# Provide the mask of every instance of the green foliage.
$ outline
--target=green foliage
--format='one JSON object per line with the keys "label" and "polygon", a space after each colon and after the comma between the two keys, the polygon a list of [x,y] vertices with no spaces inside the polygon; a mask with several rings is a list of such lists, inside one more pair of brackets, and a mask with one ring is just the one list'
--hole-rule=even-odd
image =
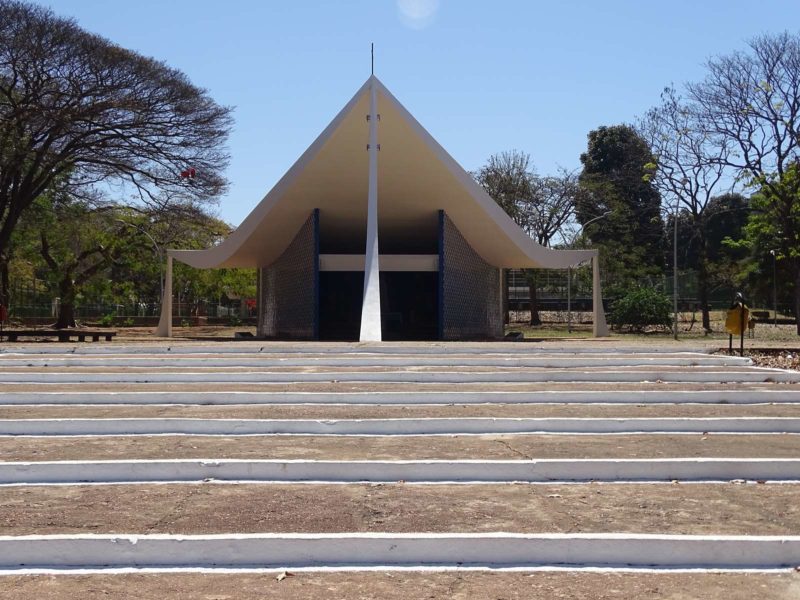
{"label": "green foliage", "polygon": [[[96,196],[98,187],[136,199],[140,206],[158,209],[176,204],[214,205],[228,185],[222,173],[230,160],[225,145],[232,122],[230,108],[217,105],[202,88],[193,86],[185,74],[158,61],[122,47],[82,29],[73,19],[59,17],[47,8],[23,1],[0,0],[0,301],[6,300],[10,278],[5,276],[12,252],[12,236],[35,202],[58,189],[75,199]],[[190,180],[179,175],[188,166],[198,175]]]}
{"label": "green foliage", "polygon": [[[86,203],[58,193],[54,201],[50,195],[41,196],[25,214],[12,239],[14,259],[10,264],[10,279],[27,282],[35,278],[41,282],[40,293],[50,298],[62,297],[62,305],[71,298],[75,305],[120,305],[132,307],[142,303],[150,315],[154,314],[160,301],[163,251],[168,247],[195,249],[211,247],[230,232],[230,226],[194,207],[174,207],[157,211],[97,202]],[[228,269],[200,270],[175,262],[174,291],[182,303],[196,308],[200,300],[224,303],[228,300],[255,297],[255,271],[251,269]],[[46,260],[42,250],[43,234],[47,241],[47,253],[51,261]]]}
{"label": "green foliage", "polygon": [[581,155],[583,170],[579,178],[580,188],[575,208],[578,221],[585,224],[608,211],[609,215],[590,224],[584,233],[591,241],[591,245],[600,247],[601,267],[609,280],[626,287],[649,276],[660,276],[663,266],[662,237],[663,224],[660,214],[660,195],[646,176],[656,161],[644,139],[629,125],[601,127],[589,133],[587,151]]}
{"label": "green foliage", "polygon": [[781,174],[755,178],[752,183],[757,190],[750,200],[751,212],[740,236],[731,236],[723,242],[726,248],[740,256],[740,282],[746,286],[751,295],[771,300],[773,279],[777,278],[779,284],[777,288],[779,304],[793,304],[796,297],[800,267],[800,165],[793,163]]}
{"label": "green foliage", "polygon": [[669,298],[663,294],[651,288],[640,287],[631,289],[625,294],[614,302],[613,308],[610,319],[612,325],[618,329],[626,328],[630,331],[642,332],[646,327],[652,326],[669,329],[671,325],[670,304]]}
{"label": "green foliage", "polygon": [[105,327],[109,327],[114,325],[115,321],[115,313],[109,313],[102,316],[98,321],[101,326]]}

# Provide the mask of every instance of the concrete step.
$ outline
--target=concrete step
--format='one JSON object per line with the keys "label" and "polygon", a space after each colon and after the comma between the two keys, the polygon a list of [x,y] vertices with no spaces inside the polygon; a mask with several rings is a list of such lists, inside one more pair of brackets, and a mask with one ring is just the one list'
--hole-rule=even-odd
{"label": "concrete step", "polygon": [[0,537],[0,569],[94,568],[212,568],[395,567],[508,567],[527,568],[540,566],[628,568],[633,567],[677,568],[682,567],[747,569],[790,568],[800,563],[800,536],[688,536],[633,534],[534,534],[504,533],[464,534],[433,534],[346,533],[342,534],[235,534],[216,536],[141,535],[101,535]]}
{"label": "concrete step", "polygon": [[193,405],[277,405],[320,404],[385,405],[479,404],[545,404],[549,403],[600,404],[725,404],[800,403],[800,389],[793,386],[754,389],[728,385],[724,387],[717,385],[712,389],[686,390],[676,386],[658,385],[656,390],[619,390],[616,386],[598,385],[598,389],[587,391],[576,389],[565,391],[540,389],[536,391],[519,391],[516,387],[506,388],[496,384],[487,389],[474,391],[459,386],[458,391],[431,391],[426,387],[416,388],[417,391],[389,391],[359,392],[335,391],[331,392],[257,391],[207,391],[208,385],[201,390],[187,391],[186,385],[176,386],[180,391],[54,391],[51,385],[39,391],[0,392],[0,406],[27,405],[165,405],[170,404]]}
{"label": "concrete step", "polygon": [[709,353],[720,344],[647,344],[628,344],[617,340],[609,341],[584,340],[561,340],[541,343],[475,342],[382,342],[378,343],[344,342],[319,343],[313,342],[233,342],[226,340],[201,344],[190,341],[172,340],[166,344],[162,341],[135,344],[116,341],[112,343],[99,345],[81,344],[7,344],[0,347],[1,354],[45,355],[49,354],[96,355],[130,354],[275,354],[294,355],[317,354],[429,354],[437,355],[456,354],[495,354],[502,355],[569,354],[580,355],[585,354],[640,353],[644,354]]}
{"label": "concrete step", "polygon": [[270,435],[322,435],[345,436],[508,434],[582,434],[669,433],[678,434],[717,433],[773,434],[800,433],[800,418],[782,417],[729,417],[725,418],[488,418],[409,418],[354,420],[266,419],[126,418],[64,419],[0,419],[0,436],[107,436],[130,435],[198,435],[215,436]]}
{"label": "concrete step", "polygon": [[728,482],[733,481],[800,482],[800,458],[675,458],[599,459],[471,460],[310,460],[208,459],[82,460],[22,462],[0,462],[0,485],[69,485],[89,483],[224,482],[236,484],[243,482],[344,483],[372,482],[377,483],[515,483],[660,482]]}
{"label": "concrete step", "polygon": [[489,354],[475,355],[372,355],[358,354],[348,355],[255,356],[243,354],[212,356],[183,355],[179,356],[130,355],[69,357],[59,356],[27,356],[23,358],[0,356],[0,369],[20,367],[47,367],[56,369],[69,367],[158,368],[228,368],[313,367],[335,369],[339,367],[458,367],[462,366],[560,368],[620,367],[633,366],[644,367],[667,366],[689,367],[694,366],[747,366],[752,364],[751,359],[731,356],[686,353],[662,355],[626,354],[602,355],[597,354],[577,355],[521,356],[513,355],[498,356]]}
{"label": "concrete step", "polygon": [[719,370],[694,368],[683,370],[661,368],[657,370],[629,369],[603,370],[558,370],[554,369],[502,371],[321,371],[306,372],[268,371],[223,372],[192,371],[171,372],[149,370],[144,372],[60,372],[0,371],[0,384],[24,383],[51,384],[100,383],[182,383],[190,385],[213,383],[246,383],[262,385],[271,383],[338,382],[483,383],[524,382],[640,382],[645,381],[675,383],[693,382],[708,383],[773,382],[800,383],[800,372],[773,369]]}

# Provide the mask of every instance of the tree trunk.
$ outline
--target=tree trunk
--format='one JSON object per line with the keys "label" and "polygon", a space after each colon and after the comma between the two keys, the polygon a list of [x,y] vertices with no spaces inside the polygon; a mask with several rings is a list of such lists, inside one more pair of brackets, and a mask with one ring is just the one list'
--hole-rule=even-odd
{"label": "tree trunk", "polygon": [[75,314],[75,303],[76,291],[71,272],[59,282],[60,303],[60,307],[57,321],[53,328],[59,329],[72,328],[76,327]]}
{"label": "tree trunk", "polygon": [[530,326],[537,326],[541,325],[541,320],[539,315],[537,298],[536,277],[534,273],[528,270],[527,277],[529,291],[530,313],[531,313],[530,320]]}
{"label": "tree trunk", "polygon": [[10,285],[8,259],[4,254],[0,254],[0,304],[6,307],[10,307]]}
{"label": "tree trunk", "polygon": [[[707,259],[705,249],[701,249],[698,265],[698,291],[701,313],[702,311],[702,326],[705,331],[710,332],[712,331],[710,324],[709,295],[709,281]],[[705,244],[705,239],[700,243]]]}

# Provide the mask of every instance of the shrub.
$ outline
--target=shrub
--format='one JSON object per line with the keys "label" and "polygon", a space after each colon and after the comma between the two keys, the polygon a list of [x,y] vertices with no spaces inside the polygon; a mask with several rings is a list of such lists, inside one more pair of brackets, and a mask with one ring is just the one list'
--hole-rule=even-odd
{"label": "shrub", "polygon": [[618,329],[626,328],[630,331],[642,332],[648,326],[670,329],[672,322],[670,311],[670,301],[667,296],[651,288],[635,288],[630,290],[614,302],[610,320],[612,325]]}
{"label": "shrub", "polygon": [[107,314],[103,316],[99,319],[99,324],[104,327],[109,327],[114,325],[115,321],[115,315],[113,312]]}

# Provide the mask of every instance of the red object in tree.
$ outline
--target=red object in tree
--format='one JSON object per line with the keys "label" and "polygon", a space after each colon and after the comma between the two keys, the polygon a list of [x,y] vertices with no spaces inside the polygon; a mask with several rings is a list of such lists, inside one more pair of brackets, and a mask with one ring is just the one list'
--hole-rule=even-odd
{"label": "red object in tree", "polygon": [[187,178],[191,179],[195,178],[196,174],[196,170],[193,168],[183,170],[180,174],[181,178]]}

